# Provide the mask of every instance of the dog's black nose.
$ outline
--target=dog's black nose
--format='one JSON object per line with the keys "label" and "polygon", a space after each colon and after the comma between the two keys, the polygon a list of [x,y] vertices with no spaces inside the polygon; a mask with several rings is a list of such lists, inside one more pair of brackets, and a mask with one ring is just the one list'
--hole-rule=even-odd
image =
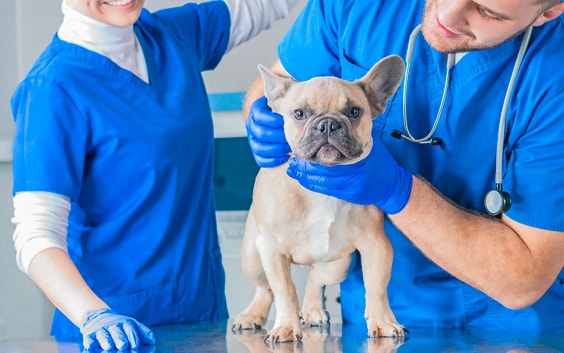
{"label": "dog's black nose", "polygon": [[325,133],[329,134],[333,132],[342,128],[342,123],[332,118],[327,118],[322,120],[317,123],[317,130],[323,133]]}

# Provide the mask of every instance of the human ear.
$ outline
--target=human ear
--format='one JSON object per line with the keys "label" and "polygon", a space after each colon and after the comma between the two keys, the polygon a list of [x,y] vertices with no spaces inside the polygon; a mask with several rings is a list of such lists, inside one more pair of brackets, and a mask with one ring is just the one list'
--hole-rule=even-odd
{"label": "human ear", "polygon": [[560,3],[543,12],[532,24],[532,26],[540,26],[547,22],[548,22],[560,16],[564,11],[564,2],[560,2]]}

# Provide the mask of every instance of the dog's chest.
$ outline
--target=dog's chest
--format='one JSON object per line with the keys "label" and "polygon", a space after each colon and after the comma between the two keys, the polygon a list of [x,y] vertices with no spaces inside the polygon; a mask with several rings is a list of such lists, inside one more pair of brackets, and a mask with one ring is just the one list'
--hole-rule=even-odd
{"label": "dog's chest", "polygon": [[298,223],[291,233],[289,245],[290,254],[294,263],[301,264],[307,264],[330,261],[349,253],[353,250],[349,242],[345,231],[349,222],[350,204],[332,198],[322,197],[314,201],[308,211],[304,216],[303,222]]}

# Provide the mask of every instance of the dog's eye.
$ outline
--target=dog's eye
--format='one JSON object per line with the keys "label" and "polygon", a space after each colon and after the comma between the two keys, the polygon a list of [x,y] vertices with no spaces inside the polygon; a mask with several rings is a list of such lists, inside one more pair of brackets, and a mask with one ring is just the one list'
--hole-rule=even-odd
{"label": "dog's eye", "polygon": [[296,109],[294,112],[294,116],[296,120],[303,120],[307,118],[305,111],[301,109]]}
{"label": "dog's eye", "polygon": [[354,106],[350,108],[348,116],[352,119],[355,119],[359,117],[361,113],[361,109],[359,107],[355,106]]}

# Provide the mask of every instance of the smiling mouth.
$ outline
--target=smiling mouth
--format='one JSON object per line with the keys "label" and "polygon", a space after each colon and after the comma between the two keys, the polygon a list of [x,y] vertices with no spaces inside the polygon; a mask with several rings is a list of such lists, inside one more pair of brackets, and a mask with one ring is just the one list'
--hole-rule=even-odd
{"label": "smiling mouth", "polygon": [[128,4],[134,1],[135,0],[117,0],[113,1],[105,1],[104,4],[112,6],[123,6]]}
{"label": "smiling mouth", "polygon": [[442,25],[439,20],[438,17],[435,17],[434,20],[434,26],[437,32],[442,36],[446,38],[452,38],[458,36],[458,34],[454,32],[451,31]]}

